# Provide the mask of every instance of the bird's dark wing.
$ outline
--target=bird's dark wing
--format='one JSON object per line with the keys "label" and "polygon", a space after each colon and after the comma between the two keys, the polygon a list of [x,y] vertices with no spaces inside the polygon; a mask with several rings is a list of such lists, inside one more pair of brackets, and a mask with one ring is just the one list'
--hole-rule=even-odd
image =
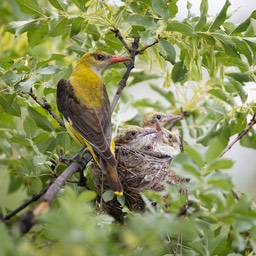
{"label": "bird's dark wing", "polygon": [[110,149],[111,137],[111,110],[108,96],[104,85],[103,87],[104,101],[101,108],[99,109],[94,108],[90,109],[83,105],[75,96],[73,88],[69,81],[63,79],[59,81],[57,88],[57,104],[59,111],[63,114],[64,118],[68,121],[70,120],[73,127],[94,149],[100,157],[110,165],[116,167],[116,161]]}

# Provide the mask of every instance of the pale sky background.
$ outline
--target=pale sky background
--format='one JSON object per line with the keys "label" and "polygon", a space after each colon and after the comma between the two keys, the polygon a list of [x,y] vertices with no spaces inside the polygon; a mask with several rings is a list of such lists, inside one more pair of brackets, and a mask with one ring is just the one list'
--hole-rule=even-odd
{"label": "pale sky background", "polygon": [[[243,192],[251,194],[256,201],[256,150],[241,147],[238,142],[225,156],[235,160],[235,163],[231,171],[227,171],[232,175],[232,178],[237,187],[237,189]],[[231,4],[227,12],[235,12],[229,20],[235,23],[239,23],[243,21],[248,18],[252,11],[256,10],[256,0],[230,0]],[[220,11],[226,0],[209,0],[209,15],[214,16]],[[254,100],[256,103],[256,83],[251,83],[246,86],[248,94],[248,102]],[[179,11],[177,19],[183,19],[187,16],[186,9],[186,5],[187,1],[183,0],[178,1]],[[190,3],[192,3],[192,7],[191,11],[196,14],[199,14],[200,0],[190,0]],[[256,29],[256,23],[254,20],[255,27]]]}
{"label": "pale sky background", "polygon": [[[235,161],[234,165],[232,169],[226,172],[231,175],[234,182],[236,186],[236,191],[244,192],[250,194],[256,201],[256,152],[255,150],[242,147],[238,143],[224,156],[232,159]],[[250,15],[253,10],[256,10],[256,0],[230,0],[231,5],[227,11],[234,13],[229,20],[235,23],[239,23],[245,20]],[[149,88],[143,84],[138,86],[134,86],[126,89],[130,93],[136,98],[157,98],[157,94],[152,93],[152,91],[146,89]],[[221,10],[226,0],[209,0],[209,16],[215,16]],[[178,3],[179,11],[176,19],[182,20],[187,17],[186,0],[179,0]],[[248,102],[254,99],[256,103],[256,83],[251,83],[247,86],[246,86],[249,97],[248,98]],[[200,0],[189,0],[193,7],[190,11],[198,15],[199,15]]]}

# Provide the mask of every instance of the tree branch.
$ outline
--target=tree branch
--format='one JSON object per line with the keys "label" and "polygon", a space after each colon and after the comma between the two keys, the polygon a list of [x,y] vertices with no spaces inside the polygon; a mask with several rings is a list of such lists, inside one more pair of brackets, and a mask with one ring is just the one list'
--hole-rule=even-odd
{"label": "tree branch", "polygon": [[224,149],[220,155],[220,157],[221,157],[229,151],[235,144],[236,143],[245,135],[246,135],[251,128],[256,124],[256,114],[254,114],[252,118],[247,126],[248,127],[245,127],[231,143]]}
{"label": "tree branch", "polygon": [[133,41],[132,46],[129,51],[130,51],[131,55],[131,60],[127,66],[126,72],[124,74],[121,80],[118,85],[118,89],[115,95],[111,105],[111,108],[112,114],[121,96],[121,94],[126,85],[127,81],[131,71],[134,67],[135,55],[136,57],[138,46],[139,48],[139,38],[134,38],[134,43]]}
{"label": "tree branch", "polygon": [[19,224],[21,234],[22,233],[27,233],[35,223],[38,215],[39,215],[43,212],[49,210],[50,206],[51,203],[56,196],[56,195],[67,181],[72,175],[80,170],[83,170],[91,159],[92,159],[92,156],[87,150],[85,154],[84,152],[83,158],[76,162],[71,163],[51,185],[46,190],[43,194],[44,194],[41,201],[32,211],[29,211],[24,215]]}
{"label": "tree branch", "polygon": [[130,52],[131,58],[131,60],[127,67],[126,71],[118,85],[118,89],[116,93],[112,102],[111,106],[112,114],[121,96],[121,94],[126,85],[127,81],[131,71],[134,67],[135,57],[136,55],[141,53],[147,49],[147,48],[151,47],[160,41],[157,39],[155,39],[155,40],[152,44],[144,46],[144,47],[138,50],[140,38],[134,38],[133,42],[131,47],[130,47],[123,37],[119,29],[111,29],[112,32],[116,34],[114,35],[119,39],[126,49]]}
{"label": "tree branch", "polygon": [[131,49],[124,39],[120,31],[118,30],[120,29],[113,29],[109,30],[112,31],[115,35],[122,43],[126,49],[127,49],[130,53]]}
{"label": "tree branch", "polygon": [[48,111],[53,118],[61,125],[59,126],[65,127],[63,120],[60,119],[53,110],[50,105],[44,97],[42,98],[43,102],[43,103],[39,100],[37,96],[34,94],[32,90],[31,91],[29,94],[33,100],[37,103],[43,108]]}

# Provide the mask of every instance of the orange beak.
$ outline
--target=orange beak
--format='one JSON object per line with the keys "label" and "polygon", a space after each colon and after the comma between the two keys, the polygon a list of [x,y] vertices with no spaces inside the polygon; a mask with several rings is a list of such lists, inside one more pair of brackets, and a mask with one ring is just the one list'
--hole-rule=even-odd
{"label": "orange beak", "polygon": [[113,64],[111,63],[116,63],[129,61],[132,59],[130,57],[120,56],[113,55],[109,60],[110,63]]}

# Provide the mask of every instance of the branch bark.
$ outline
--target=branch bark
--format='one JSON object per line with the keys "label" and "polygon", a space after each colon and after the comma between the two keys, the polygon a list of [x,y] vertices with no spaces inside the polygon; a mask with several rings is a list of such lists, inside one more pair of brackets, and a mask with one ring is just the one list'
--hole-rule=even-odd
{"label": "branch bark", "polygon": [[250,129],[256,124],[256,114],[254,114],[252,118],[247,126],[248,127],[245,127],[231,143],[224,149],[220,155],[220,157],[221,157],[229,151],[243,136],[247,134]]}
{"label": "branch bark", "polygon": [[37,96],[36,96],[32,90],[31,91],[29,94],[33,100],[37,103],[43,108],[50,113],[51,116],[58,122],[60,126],[65,127],[63,120],[60,119],[53,110],[50,105],[44,97],[42,98],[43,102],[41,102]]}

